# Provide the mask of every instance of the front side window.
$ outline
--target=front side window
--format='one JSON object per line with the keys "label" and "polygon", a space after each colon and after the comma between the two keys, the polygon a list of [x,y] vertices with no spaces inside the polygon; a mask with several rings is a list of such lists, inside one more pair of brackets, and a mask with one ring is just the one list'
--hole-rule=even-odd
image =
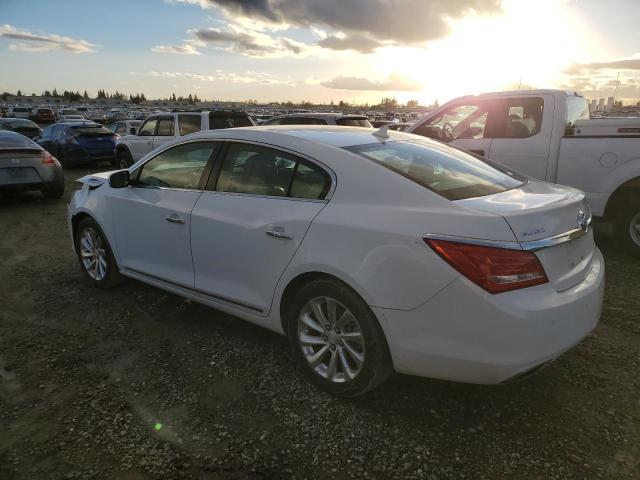
{"label": "front side window", "polygon": [[541,98],[525,97],[508,99],[503,102],[496,103],[495,110],[495,122],[494,131],[491,136],[494,138],[527,138],[535,135],[539,133],[541,129],[544,106],[544,100]]}
{"label": "front side window", "polygon": [[184,114],[178,116],[179,127],[180,131],[180,135],[186,135],[197,132],[201,130],[201,115],[196,115]]}
{"label": "front side window", "polygon": [[197,189],[206,166],[214,151],[217,144],[212,142],[197,142],[177,146],[164,151],[143,165],[138,176],[136,186],[190,189]]}
{"label": "front side window", "polygon": [[489,108],[487,104],[483,103],[471,104],[458,105],[450,108],[422,124],[417,128],[412,133],[436,139],[442,141],[447,142],[459,139],[474,139],[483,138],[487,121]]}
{"label": "front side window", "polygon": [[158,123],[158,127],[156,135],[159,136],[174,136],[174,125],[173,118],[161,118]]}
{"label": "front side window", "polygon": [[140,136],[151,136],[155,134],[155,131],[157,123],[157,118],[153,118],[146,121],[141,128],[138,134]]}
{"label": "front side window", "polygon": [[456,200],[493,194],[520,187],[527,180],[499,168],[463,151],[449,147],[440,143],[427,140],[415,140],[411,141],[393,141],[345,147],[345,149],[377,163],[425,187],[449,200]]}
{"label": "front side window", "polygon": [[274,196],[286,196],[292,179],[297,159],[290,155],[273,149],[247,144],[231,144],[225,157],[217,183],[216,190],[224,192]]}

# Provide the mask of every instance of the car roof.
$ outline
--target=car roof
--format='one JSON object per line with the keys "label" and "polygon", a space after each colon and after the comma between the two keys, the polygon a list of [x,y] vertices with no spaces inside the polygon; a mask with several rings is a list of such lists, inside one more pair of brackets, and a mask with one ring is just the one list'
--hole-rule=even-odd
{"label": "car roof", "polygon": [[407,140],[416,139],[414,135],[396,131],[387,131],[385,138],[373,136],[379,129],[360,127],[352,127],[313,125],[267,125],[269,126],[239,127],[231,129],[224,129],[203,131],[192,134],[193,138],[217,138],[240,139],[262,141],[271,137],[275,140],[279,137],[293,137],[311,142],[340,148],[349,146],[369,144],[384,140]]}
{"label": "car roof", "polygon": [[34,149],[43,150],[39,145],[23,135],[16,132],[2,130],[4,131],[0,131],[0,150],[7,149]]}

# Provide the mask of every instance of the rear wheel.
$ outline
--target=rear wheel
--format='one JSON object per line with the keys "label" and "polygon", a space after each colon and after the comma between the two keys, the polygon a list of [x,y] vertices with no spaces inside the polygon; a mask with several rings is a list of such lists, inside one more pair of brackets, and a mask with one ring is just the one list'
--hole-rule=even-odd
{"label": "rear wheel", "polygon": [[375,388],[390,376],[392,369],[390,356],[384,334],[373,313],[368,306],[355,292],[345,285],[329,279],[321,279],[310,282],[299,290],[287,312],[288,336],[296,356],[309,378],[323,389],[336,396],[353,397],[361,395]]}
{"label": "rear wheel", "polygon": [[624,206],[618,216],[615,226],[615,233],[618,240],[627,252],[640,258],[640,201],[635,200]]}
{"label": "rear wheel", "polygon": [[92,283],[101,288],[108,289],[122,283],[123,279],[121,275],[109,244],[104,234],[96,222],[90,218],[85,218],[79,224],[76,230],[75,239],[76,249],[79,261],[84,273]]}
{"label": "rear wheel", "polygon": [[117,151],[116,160],[116,166],[121,169],[127,169],[133,164],[133,160],[129,152],[125,150]]}

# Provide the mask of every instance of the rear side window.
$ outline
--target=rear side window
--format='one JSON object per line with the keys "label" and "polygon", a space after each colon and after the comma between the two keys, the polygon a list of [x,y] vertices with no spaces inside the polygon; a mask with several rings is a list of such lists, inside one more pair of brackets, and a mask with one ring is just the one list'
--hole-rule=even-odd
{"label": "rear side window", "polygon": [[590,119],[588,102],[585,98],[576,96],[566,96],[567,108],[567,115],[565,129],[565,135],[574,135],[575,123],[578,120]]}
{"label": "rear side window", "polygon": [[541,129],[544,106],[544,100],[541,98],[526,97],[522,98],[513,98],[496,104],[495,125],[495,130],[490,137],[497,138],[525,138],[533,136],[539,133]]}
{"label": "rear side window", "polygon": [[305,117],[287,117],[280,120],[279,124],[282,125],[327,125],[326,121],[322,119]]}
{"label": "rear side window", "polygon": [[526,179],[518,177],[465,152],[447,146],[440,143],[427,140],[415,140],[413,141],[392,141],[347,147],[345,149],[377,163],[425,187],[449,200],[456,200],[493,194],[520,187]]}
{"label": "rear side window", "polygon": [[210,130],[219,129],[252,126],[253,125],[250,119],[246,114],[239,113],[211,112],[209,118],[209,126]]}
{"label": "rear side window", "polygon": [[322,169],[316,165],[306,162],[300,161],[296,167],[294,176],[290,192],[290,196],[295,198],[310,199],[324,199],[328,192],[331,184],[331,180],[328,174]]}
{"label": "rear side window", "polygon": [[336,120],[336,124],[342,126],[347,126],[362,127],[371,128],[372,126],[370,122],[367,118],[352,118],[346,117],[348,118],[339,118]]}
{"label": "rear side window", "polygon": [[158,123],[158,127],[156,135],[159,136],[174,136],[174,125],[173,118],[161,118]]}
{"label": "rear side window", "polygon": [[201,115],[178,115],[178,119],[180,132],[180,135],[186,135],[197,132],[201,130]]}

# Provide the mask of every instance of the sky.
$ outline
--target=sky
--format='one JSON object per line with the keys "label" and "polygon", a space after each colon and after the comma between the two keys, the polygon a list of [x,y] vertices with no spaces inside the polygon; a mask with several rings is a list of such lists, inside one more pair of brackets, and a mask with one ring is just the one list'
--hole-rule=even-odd
{"label": "sky", "polygon": [[515,88],[559,88],[576,90],[590,98],[614,96],[635,103],[640,97],[640,0],[134,0],[111,0],[104,2],[81,0],[0,0],[0,91],[41,94],[45,89],[88,91],[94,97],[98,89],[135,94],[142,91],[149,99],[192,94],[211,100],[300,101],[378,103],[382,97],[394,97],[403,103],[413,98],[424,104],[446,101],[460,95]]}

